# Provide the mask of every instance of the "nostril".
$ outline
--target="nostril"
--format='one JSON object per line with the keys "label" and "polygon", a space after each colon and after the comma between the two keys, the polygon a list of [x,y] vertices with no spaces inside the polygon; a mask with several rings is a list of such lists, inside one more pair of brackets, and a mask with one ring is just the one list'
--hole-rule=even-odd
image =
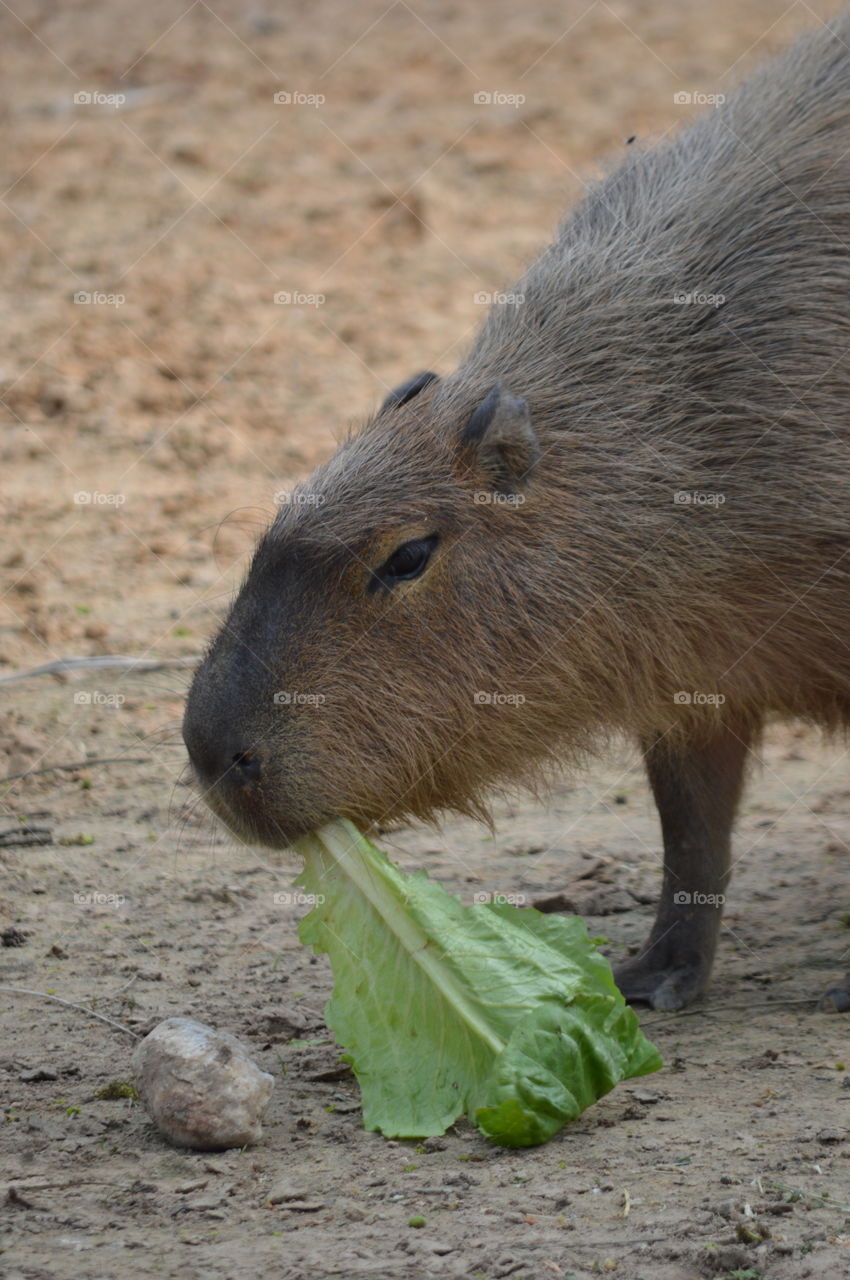
{"label": "nostril", "polygon": [[261,771],[261,761],[259,755],[249,751],[235,753],[232,758],[232,764],[243,782],[254,782],[259,779]]}

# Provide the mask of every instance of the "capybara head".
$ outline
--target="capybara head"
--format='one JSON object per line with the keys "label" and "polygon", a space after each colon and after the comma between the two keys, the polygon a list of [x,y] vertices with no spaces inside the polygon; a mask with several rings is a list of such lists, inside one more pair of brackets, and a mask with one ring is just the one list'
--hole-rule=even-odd
{"label": "capybara head", "polygon": [[390,395],[374,418],[289,496],[255,553],[246,581],[193,681],[182,730],[197,778],[213,810],[241,837],[279,847],[339,814],[367,827],[404,816],[432,817],[445,808],[483,815],[482,792],[496,783],[522,781],[556,745],[547,720],[547,706],[565,701],[546,685],[546,664],[534,659],[563,638],[563,619],[553,607],[564,565],[549,540],[536,477],[541,452],[528,403],[497,384],[472,387],[422,373]]}

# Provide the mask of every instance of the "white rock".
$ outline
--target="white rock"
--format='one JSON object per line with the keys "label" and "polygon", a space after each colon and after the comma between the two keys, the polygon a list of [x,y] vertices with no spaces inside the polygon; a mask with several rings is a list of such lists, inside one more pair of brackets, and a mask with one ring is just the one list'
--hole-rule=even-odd
{"label": "white rock", "polygon": [[236,1038],[187,1018],[175,1017],[164,1020],[137,1046],[132,1059],[136,1086],[146,1109],[159,1131],[174,1144],[205,1150],[220,1150],[255,1143],[262,1134],[261,1120],[274,1086],[274,1077],[258,1069]]}

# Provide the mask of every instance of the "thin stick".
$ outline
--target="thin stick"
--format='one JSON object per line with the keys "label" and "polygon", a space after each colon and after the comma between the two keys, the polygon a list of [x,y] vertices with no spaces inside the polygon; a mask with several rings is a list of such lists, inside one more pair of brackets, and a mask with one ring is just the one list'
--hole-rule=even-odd
{"label": "thin stick", "polygon": [[[35,1193],[49,1189],[55,1189],[73,1187],[79,1185],[95,1185],[114,1186],[114,1180],[98,1179],[75,1177],[69,1182],[43,1182],[43,1175],[32,1174],[30,1175],[22,1175],[10,1184],[10,1188],[20,1192]],[[26,1178],[41,1178],[42,1180],[33,1185],[26,1182]]]}
{"label": "thin stick", "polygon": [[45,827],[21,825],[15,828],[11,828],[0,833],[0,849],[19,847],[27,847],[51,845],[53,843],[52,832],[49,828]]}
{"label": "thin stick", "polygon": [[103,669],[122,668],[130,670],[152,671],[167,668],[196,666],[202,659],[202,655],[170,658],[144,658],[116,655],[93,656],[59,659],[29,670],[0,677],[0,684],[10,684],[45,675],[57,674],[67,671],[79,669]]}
{"label": "thin stick", "polygon": [[15,774],[8,775],[4,778],[0,782],[9,782],[28,777],[36,776],[55,771],[72,771],[98,765],[105,765],[117,763],[145,763],[146,758],[140,757],[124,757],[96,758],[76,762],[53,765],[25,771]]}
{"label": "thin stick", "polygon": [[109,999],[113,999],[126,990],[137,981],[138,975],[139,974],[135,973],[129,978],[129,980],[120,987],[105,998]]}
{"label": "thin stick", "polygon": [[777,1190],[787,1194],[792,1194],[800,1198],[815,1201],[819,1201],[822,1207],[831,1208],[843,1213],[850,1213],[850,1206],[836,1202],[827,1194],[805,1191],[801,1188],[788,1186],[770,1179],[766,1181],[765,1186],[767,1190]]}
{"label": "thin stick", "polygon": [[649,1018],[641,1019],[641,1027],[659,1027],[668,1026],[682,1018],[693,1016],[704,1016],[709,1017],[721,1015],[727,1012],[737,1011],[767,1010],[784,1006],[803,1005],[812,1005],[816,1003],[816,997],[810,997],[779,999],[771,1001],[723,1005],[703,1008],[694,1008],[676,1011],[668,1017],[655,1019]]}
{"label": "thin stick", "polygon": [[140,1034],[113,1019],[89,1009],[82,1005],[65,1000],[52,994],[35,990],[19,988],[0,984],[0,992],[25,995],[49,1000],[97,1019],[137,1039],[141,1039]]}

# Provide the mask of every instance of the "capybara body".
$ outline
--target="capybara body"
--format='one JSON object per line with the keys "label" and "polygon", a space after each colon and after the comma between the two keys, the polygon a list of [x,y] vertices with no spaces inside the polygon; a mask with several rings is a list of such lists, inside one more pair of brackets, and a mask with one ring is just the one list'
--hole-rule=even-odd
{"label": "capybara body", "polygon": [[646,948],[617,973],[628,997],[672,1009],[693,999],[709,978],[729,868],[730,833],[746,762],[767,716],[800,717],[842,730],[850,716],[850,18],[811,34],[671,141],[634,152],[593,187],[505,302],[492,308],[467,357],[449,376],[419,375],[390,395],[380,410],[290,497],[256,551],[246,582],[194,680],[183,730],[195,771],[213,809],[246,839],[281,845],[340,813],[365,826],[449,809],[482,815],[493,787],[539,783],[552,766],[576,765],[618,732],[641,743],[661,819],[665,853],[661,906]]}

